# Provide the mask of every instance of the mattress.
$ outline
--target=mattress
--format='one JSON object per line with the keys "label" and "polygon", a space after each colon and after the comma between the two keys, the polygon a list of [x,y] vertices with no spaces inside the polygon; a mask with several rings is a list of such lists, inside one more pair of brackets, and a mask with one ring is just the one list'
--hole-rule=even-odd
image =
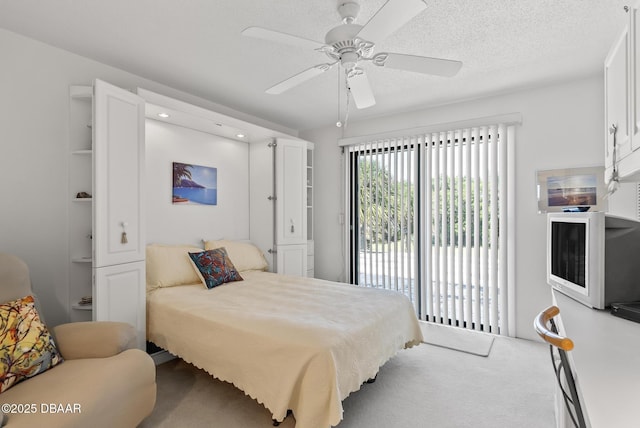
{"label": "mattress", "polygon": [[419,344],[422,337],[414,309],[408,298],[400,293],[321,280],[254,271],[242,272],[243,281],[227,283],[209,290],[200,284],[160,288],[147,293],[147,318],[148,340],[202,369],[219,379],[233,384],[267,408],[278,422],[286,417],[288,408],[293,411],[297,428],[314,428],[336,426],[343,417],[342,400],[361,387],[363,382],[376,376],[380,367],[401,349]]}

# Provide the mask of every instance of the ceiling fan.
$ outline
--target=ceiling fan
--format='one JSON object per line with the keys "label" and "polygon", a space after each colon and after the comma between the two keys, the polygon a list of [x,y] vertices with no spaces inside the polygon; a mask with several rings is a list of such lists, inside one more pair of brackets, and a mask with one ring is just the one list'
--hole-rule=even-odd
{"label": "ceiling fan", "polygon": [[280,94],[327,71],[338,64],[345,69],[347,83],[357,108],[362,109],[375,105],[375,99],[367,75],[361,65],[365,62],[370,62],[377,66],[442,76],[454,76],[463,65],[460,61],[386,52],[374,53],[375,45],[374,40],[382,40],[390,35],[426,8],[426,0],[388,0],[364,26],[355,23],[360,8],[359,4],[353,1],[344,2],[338,6],[338,12],[342,19],[342,23],[328,32],[323,43],[277,31],[259,27],[249,27],[242,31],[242,35],[315,50],[324,53],[333,61],[316,65],[301,72],[267,89],[265,93]]}

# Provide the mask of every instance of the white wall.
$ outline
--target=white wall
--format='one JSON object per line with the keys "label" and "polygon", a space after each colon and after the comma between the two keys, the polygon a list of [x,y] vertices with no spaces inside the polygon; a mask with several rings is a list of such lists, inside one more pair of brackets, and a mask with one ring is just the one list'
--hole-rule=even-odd
{"label": "white wall", "polygon": [[[545,215],[538,214],[535,187],[536,170],[604,165],[604,113],[603,80],[600,75],[590,78],[454,104],[349,124],[346,136],[366,135],[389,131],[517,112],[522,113],[523,123],[516,130],[515,163],[515,248],[509,248],[515,255],[516,337],[536,338],[531,326],[535,314],[551,304],[551,293],[546,283],[545,246]],[[338,219],[343,210],[341,203],[341,151],[336,145],[342,131],[332,127],[302,132],[300,137],[315,142],[316,221],[315,225],[316,247],[315,271],[317,277],[329,279],[343,279],[342,228]],[[634,204],[636,200],[622,201],[616,200],[616,206]],[[630,198],[629,192],[621,192],[617,197]]]}
{"label": "white wall", "polygon": [[[55,325],[68,320],[68,197],[68,139],[69,85],[90,84],[96,77],[125,88],[143,88],[293,135],[297,132],[189,95],[132,74],[0,29],[0,51],[3,57],[0,72],[0,244],[0,251],[15,253],[29,264],[34,289],[41,299],[48,324]],[[534,180],[536,170],[601,164],[603,160],[603,90],[601,76],[578,81],[350,124],[347,136],[434,124],[517,111],[523,114],[524,124],[517,130],[516,165],[516,236],[517,336],[532,337],[531,322],[533,315],[550,301],[544,278],[544,219],[536,210]],[[315,218],[316,276],[334,280],[343,278],[342,231],[338,216],[342,213],[341,154],[336,142],[342,131],[332,127],[307,132],[299,136],[315,143]],[[150,229],[152,239],[158,239],[155,225]],[[167,240],[178,241],[177,236],[167,236]],[[190,239],[200,239],[193,230]],[[234,229],[240,238],[244,232]]]}
{"label": "white wall", "polygon": [[[146,119],[146,187],[145,191],[146,203],[146,229],[148,243],[203,245],[200,239],[249,239],[249,151],[248,144],[223,138],[206,133],[157,121]],[[172,162],[178,162],[217,168],[217,180],[218,186],[217,205],[175,205],[171,203],[172,187]]]}
{"label": "white wall", "polygon": [[[69,85],[87,84],[98,78],[124,88],[134,89],[139,87],[295,136],[297,131],[274,124],[176,90],[132,74],[0,29],[0,50],[2,57],[0,74],[0,251],[13,253],[25,260],[30,269],[33,288],[40,298],[48,324],[56,325],[69,320],[68,303],[69,262],[68,229],[69,185],[68,181],[69,153],[68,143],[69,125]],[[248,221],[240,217],[239,228],[229,225],[231,233],[244,236]],[[218,224],[211,227],[211,235],[216,234],[223,226]],[[246,189],[240,196],[241,204],[246,205]],[[229,149],[225,156],[233,157],[236,153]],[[219,215],[227,220],[228,213]],[[217,159],[212,159],[211,164],[215,166]]]}

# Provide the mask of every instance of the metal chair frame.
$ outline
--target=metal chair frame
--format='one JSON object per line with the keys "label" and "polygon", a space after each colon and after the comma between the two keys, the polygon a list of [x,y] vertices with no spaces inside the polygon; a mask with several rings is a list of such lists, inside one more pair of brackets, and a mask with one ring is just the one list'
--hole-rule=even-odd
{"label": "metal chair frame", "polygon": [[[555,306],[551,306],[539,314],[534,321],[534,327],[539,335],[549,344],[550,354],[555,375],[568,413],[573,423],[576,428],[586,428],[586,422],[571,368],[567,352],[573,349],[573,341],[567,337],[560,336],[555,322],[553,317],[559,314],[559,309]],[[560,359],[558,364],[554,354],[554,348],[556,348]],[[563,384],[562,379],[562,373],[564,373],[564,378],[568,392]],[[546,325],[548,322],[550,326],[550,330]]]}

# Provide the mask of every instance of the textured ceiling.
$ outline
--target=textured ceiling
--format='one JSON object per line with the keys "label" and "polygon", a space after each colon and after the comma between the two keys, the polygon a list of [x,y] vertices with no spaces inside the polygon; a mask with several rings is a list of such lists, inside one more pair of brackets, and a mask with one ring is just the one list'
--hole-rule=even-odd
{"label": "textured ceiling", "polygon": [[[298,130],[327,126],[336,123],[339,109],[343,120],[346,108],[344,81],[339,85],[337,67],[281,95],[264,94],[265,89],[313,65],[328,62],[323,53],[241,36],[241,31],[248,26],[260,26],[323,42],[325,33],[339,23],[336,0],[191,0],[187,1],[169,0],[0,0],[0,27],[102,62],[249,114]],[[365,65],[378,104],[365,110],[356,110],[351,102],[348,121],[388,114],[601,73],[603,61],[610,46],[625,24],[625,0],[441,0],[428,2],[427,9],[385,40],[376,41],[376,50],[459,60],[465,64],[455,78],[438,77]],[[356,23],[364,24],[386,0],[358,0],[362,7]]]}

